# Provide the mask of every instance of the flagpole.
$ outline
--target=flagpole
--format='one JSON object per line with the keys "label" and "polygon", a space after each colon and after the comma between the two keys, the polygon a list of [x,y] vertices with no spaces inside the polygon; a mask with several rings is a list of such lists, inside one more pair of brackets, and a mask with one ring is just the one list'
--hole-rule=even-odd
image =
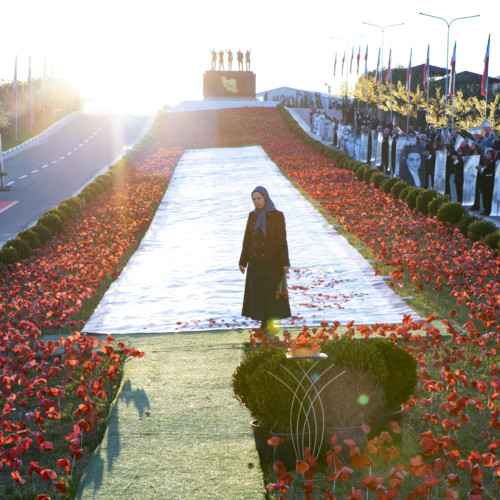
{"label": "flagpole", "polygon": [[407,119],[407,134],[409,131],[409,127],[410,109],[410,105],[411,87],[411,71],[410,73],[409,80],[408,96],[408,100]]}
{"label": "flagpole", "polygon": [[14,89],[15,107],[15,137],[16,143],[17,145],[18,137],[18,110],[17,89],[17,56],[16,54],[15,66],[14,81],[13,85]]}
{"label": "flagpole", "polygon": [[453,94],[452,113],[452,132],[454,129],[454,120],[455,102],[455,89],[456,77],[454,77],[453,82]]}

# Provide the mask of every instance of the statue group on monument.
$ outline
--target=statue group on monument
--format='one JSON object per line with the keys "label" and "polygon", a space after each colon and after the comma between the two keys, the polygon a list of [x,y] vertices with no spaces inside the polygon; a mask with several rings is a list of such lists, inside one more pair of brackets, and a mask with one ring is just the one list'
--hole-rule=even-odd
{"label": "statue group on monument", "polygon": [[[224,55],[226,51],[227,54],[228,70],[232,72],[233,53],[230,49],[225,51],[223,50],[216,51],[214,48],[210,50],[212,56],[211,61],[211,70],[216,72],[217,68],[217,61],[218,63],[218,71],[225,71],[224,60]],[[245,71],[250,71],[251,60],[250,58],[251,50],[247,50],[245,54],[239,50],[236,53],[238,65],[238,71],[243,71],[243,58],[245,58]]]}

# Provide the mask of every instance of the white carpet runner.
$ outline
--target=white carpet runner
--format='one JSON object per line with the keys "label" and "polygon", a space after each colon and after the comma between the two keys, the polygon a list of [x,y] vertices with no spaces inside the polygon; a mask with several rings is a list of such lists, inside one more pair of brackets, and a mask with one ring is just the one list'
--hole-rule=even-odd
{"label": "white carpet runner", "polygon": [[258,184],[266,187],[277,208],[285,214],[291,266],[289,285],[290,301],[293,317],[282,321],[283,326],[319,325],[321,321],[347,323],[353,319],[356,324],[399,323],[405,314],[411,314],[414,319],[419,319],[418,315],[392,291],[382,278],[375,276],[373,268],[324,219],[321,215],[286,179],[260,146],[251,147],[190,150],[185,152],[172,176],[169,186],[152,223],[140,246],[119,277],[111,286],[83,330],[88,333],[130,334],[254,327],[257,323],[240,316],[245,278],[238,270],[239,255],[248,212],[252,210],[251,192]]}

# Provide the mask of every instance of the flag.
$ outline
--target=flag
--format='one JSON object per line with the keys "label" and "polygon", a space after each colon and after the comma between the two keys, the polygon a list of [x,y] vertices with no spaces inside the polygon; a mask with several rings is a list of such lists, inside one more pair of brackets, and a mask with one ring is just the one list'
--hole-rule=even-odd
{"label": "flag", "polygon": [[488,88],[488,74],[489,60],[490,40],[490,36],[489,34],[487,47],[484,60],[484,68],[482,77],[481,88],[481,93],[483,97],[486,97]]}
{"label": "flag", "polygon": [[430,62],[429,56],[429,52],[430,44],[428,44],[427,56],[426,61],[424,68],[423,81],[424,92],[428,92],[429,72],[429,64],[430,66],[429,60]]}
{"label": "flag", "polygon": [[474,139],[480,139],[483,135],[481,127],[473,127],[469,128],[469,132],[470,132]]}
{"label": "flag", "polygon": [[361,47],[359,46],[357,57],[357,75],[359,75],[359,71],[360,55],[360,49]]}
{"label": "flag", "polygon": [[450,73],[449,94],[450,95],[454,94],[453,85],[455,77],[456,59],[456,41],[455,43],[451,61],[450,62],[451,68]]}
{"label": "flag", "polygon": [[454,145],[455,152],[456,151],[458,151],[461,147],[465,146],[466,142],[466,141],[462,136],[458,135],[457,136]]}
{"label": "flag", "polygon": [[471,150],[474,150],[476,146],[476,143],[472,140],[468,138],[465,139],[467,144]]}
{"label": "flag", "polygon": [[13,82],[13,100],[14,104],[17,104],[17,56],[16,54],[15,64],[15,68]]}
{"label": "flag", "polygon": [[334,66],[334,70],[333,75],[335,78],[336,72],[337,56],[337,52],[335,55]]}
{"label": "flag", "polygon": [[450,143],[450,134],[448,129],[446,128],[442,128],[441,131],[441,137],[444,145]]}
{"label": "flag", "polygon": [[412,52],[412,48],[410,51],[410,55],[409,64],[407,70],[406,80],[405,89],[408,93],[410,92],[411,80],[411,64]]}
{"label": "flag", "polygon": [[368,46],[367,44],[365,56],[364,58],[365,64],[365,78],[367,79],[368,74],[367,69],[368,52]]}
{"label": "flag", "polygon": [[380,47],[379,49],[377,63],[375,78],[375,82],[378,83],[379,83],[379,75],[380,57]]}
{"label": "flag", "polygon": [[388,85],[391,86],[392,84],[392,80],[391,61],[391,55],[392,49],[390,49],[388,63],[387,72],[386,77]]}
{"label": "flag", "polygon": [[350,69],[349,74],[352,74],[352,67],[354,55],[354,47],[353,45],[352,50],[350,65]]}
{"label": "flag", "polygon": [[491,126],[487,120],[486,120],[481,124],[481,128],[483,132],[486,131],[492,132],[492,128]]}
{"label": "flag", "polygon": [[345,54],[345,50],[344,53],[342,60],[342,65],[341,72],[342,76],[344,74],[344,70]]}

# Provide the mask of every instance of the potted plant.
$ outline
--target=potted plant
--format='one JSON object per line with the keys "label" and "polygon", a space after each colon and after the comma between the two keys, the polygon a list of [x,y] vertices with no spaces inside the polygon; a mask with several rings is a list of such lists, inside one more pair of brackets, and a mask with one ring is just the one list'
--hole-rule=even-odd
{"label": "potted plant", "polygon": [[288,351],[293,357],[300,356],[312,356],[316,355],[320,352],[321,348],[322,339],[315,337],[309,336],[302,333],[294,340],[289,344]]}

